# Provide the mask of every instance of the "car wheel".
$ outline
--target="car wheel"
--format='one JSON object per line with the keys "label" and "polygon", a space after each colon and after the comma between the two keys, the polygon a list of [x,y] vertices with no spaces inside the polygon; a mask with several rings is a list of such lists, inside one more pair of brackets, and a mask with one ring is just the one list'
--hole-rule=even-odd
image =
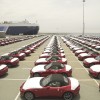
{"label": "car wheel", "polygon": [[33,93],[31,92],[27,92],[24,94],[24,98],[27,100],[34,100],[35,97]]}
{"label": "car wheel", "polygon": [[72,100],[73,98],[73,94],[70,92],[66,92],[66,94],[65,92],[63,96],[64,100]]}
{"label": "car wheel", "polygon": [[98,75],[98,79],[100,79],[100,72]]}
{"label": "car wheel", "polygon": [[34,77],[40,77],[39,73],[34,73]]}

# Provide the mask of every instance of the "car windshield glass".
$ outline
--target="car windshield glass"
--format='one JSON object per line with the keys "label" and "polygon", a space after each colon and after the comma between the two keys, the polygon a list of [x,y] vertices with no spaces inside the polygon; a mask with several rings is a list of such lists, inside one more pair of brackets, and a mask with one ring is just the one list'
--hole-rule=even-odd
{"label": "car windshield glass", "polygon": [[59,60],[61,59],[57,56],[52,56],[48,58],[47,57],[47,61],[49,60],[56,61],[54,60]]}
{"label": "car windshield glass", "polygon": [[51,75],[50,75],[44,78],[40,81],[41,86],[50,86],[48,85],[52,82],[56,82],[54,81],[59,82],[60,82],[62,87],[63,86],[70,84],[69,83],[69,82],[68,78],[60,74],[53,74]]}
{"label": "car windshield glass", "polygon": [[91,50],[89,53],[90,55],[94,53],[92,52]]}
{"label": "car windshield glass", "polygon": [[100,61],[100,55],[95,58],[95,59]]}
{"label": "car windshield glass", "polygon": [[5,60],[9,60],[13,58],[10,56],[3,56],[3,57]]}
{"label": "car windshield glass", "polygon": [[45,69],[51,69],[56,70],[64,68],[64,65],[58,62],[53,62],[45,66]]}
{"label": "car windshield glass", "polygon": [[48,86],[46,85],[50,83],[51,76],[50,75],[46,77],[41,80],[41,85],[44,86]]}
{"label": "car windshield glass", "polygon": [[52,66],[52,63],[51,63],[49,64],[48,64],[43,68],[48,69]]}
{"label": "car windshield glass", "polygon": [[12,53],[14,54],[18,54],[18,52],[16,51],[14,52]]}

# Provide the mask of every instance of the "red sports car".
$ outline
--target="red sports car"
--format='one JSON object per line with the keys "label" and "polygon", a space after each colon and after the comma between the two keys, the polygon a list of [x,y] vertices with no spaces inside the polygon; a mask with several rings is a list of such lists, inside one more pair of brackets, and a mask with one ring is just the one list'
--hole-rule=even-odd
{"label": "red sports car", "polygon": [[26,49],[31,51],[31,53],[33,53],[35,49],[34,47],[30,46],[25,46]]}
{"label": "red sports car", "polygon": [[78,95],[79,94],[80,86],[80,85],[77,79],[70,77],[66,77],[61,74],[52,74],[46,77],[36,77],[28,79],[27,81],[22,84],[20,88],[20,92],[21,96],[25,98],[25,100],[33,100],[37,97],[60,97],[64,99],[65,100],[72,100],[74,97],[74,95]]}
{"label": "red sports car", "polygon": [[28,56],[31,54],[31,51],[23,47],[24,48],[20,48],[18,51],[22,53],[25,53],[27,57]]}
{"label": "red sports car", "polygon": [[99,54],[99,53],[91,51],[88,53],[82,53],[78,55],[78,59],[82,61],[87,58],[94,57],[98,56]]}
{"label": "red sports car", "polygon": [[35,65],[44,64],[48,64],[52,62],[59,62],[63,64],[67,64],[67,59],[65,58],[61,58],[57,56],[54,55],[48,58],[42,58],[38,59],[35,63]]}
{"label": "red sports car", "polygon": [[5,54],[1,56],[0,59],[0,64],[7,64],[8,67],[13,67],[18,65],[19,63],[19,59],[18,58],[14,58],[10,56],[8,55],[10,54]]}
{"label": "red sports car", "polygon": [[1,76],[8,72],[8,69],[7,65],[3,64],[1,64],[0,67],[0,76]]}
{"label": "red sports car", "polygon": [[55,73],[63,74],[67,76],[71,76],[72,74],[72,70],[71,66],[66,64],[62,64],[58,62],[52,62],[52,63],[45,65],[38,65],[33,68],[30,72],[30,76],[32,77],[35,76],[33,77],[40,76],[44,77],[50,74],[57,74]]}
{"label": "red sports car", "polygon": [[88,52],[87,48],[86,50],[79,50],[75,51],[75,56],[77,56],[82,53],[88,53]]}
{"label": "red sports car", "polygon": [[90,57],[92,58],[87,58],[83,61],[83,65],[86,67],[89,67],[93,65],[100,64],[100,55],[94,58]]}
{"label": "red sports car", "polygon": [[26,56],[26,54],[24,53],[22,53],[16,50],[17,51],[13,51],[9,54],[10,56],[19,58],[19,60],[24,60]]}
{"label": "red sports car", "polygon": [[89,70],[90,75],[91,75],[96,78],[100,79],[100,64],[96,64],[96,65],[91,66]]}

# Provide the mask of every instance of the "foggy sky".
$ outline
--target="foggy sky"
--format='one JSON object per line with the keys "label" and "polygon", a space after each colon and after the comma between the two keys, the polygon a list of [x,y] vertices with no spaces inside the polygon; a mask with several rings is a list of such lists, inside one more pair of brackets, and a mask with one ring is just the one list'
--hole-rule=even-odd
{"label": "foggy sky", "polygon": [[[82,32],[83,22],[83,0],[0,0],[0,22],[5,21],[22,21],[26,19],[30,22],[33,23],[38,23],[40,27],[40,32],[58,32],[56,33],[63,32],[73,32],[75,33],[80,32],[80,33]],[[100,0],[86,0],[84,7],[85,9],[85,32],[92,33],[100,33]]]}

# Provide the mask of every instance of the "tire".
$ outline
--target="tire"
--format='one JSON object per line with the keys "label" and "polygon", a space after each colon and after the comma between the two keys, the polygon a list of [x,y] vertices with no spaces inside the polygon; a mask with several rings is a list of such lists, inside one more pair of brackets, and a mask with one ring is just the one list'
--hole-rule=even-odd
{"label": "tire", "polygon": [[34,73],[34,77],[40,77],[40,74],[38,73]]}
{"label": "tire", "polygon": [[25,100],[34,100],[35,98],[34,94],[31,92],[26,92],[24,95]]}
{"label": "tire", "polygon": [[66,100],[72,100],[73,98],[73,94],[70,92],[66,92],[65,94],[64,92],[63,99]]}
{"label": "tire", "polygon": [[98,79],[100,79],[100,72],[98,75]]}

